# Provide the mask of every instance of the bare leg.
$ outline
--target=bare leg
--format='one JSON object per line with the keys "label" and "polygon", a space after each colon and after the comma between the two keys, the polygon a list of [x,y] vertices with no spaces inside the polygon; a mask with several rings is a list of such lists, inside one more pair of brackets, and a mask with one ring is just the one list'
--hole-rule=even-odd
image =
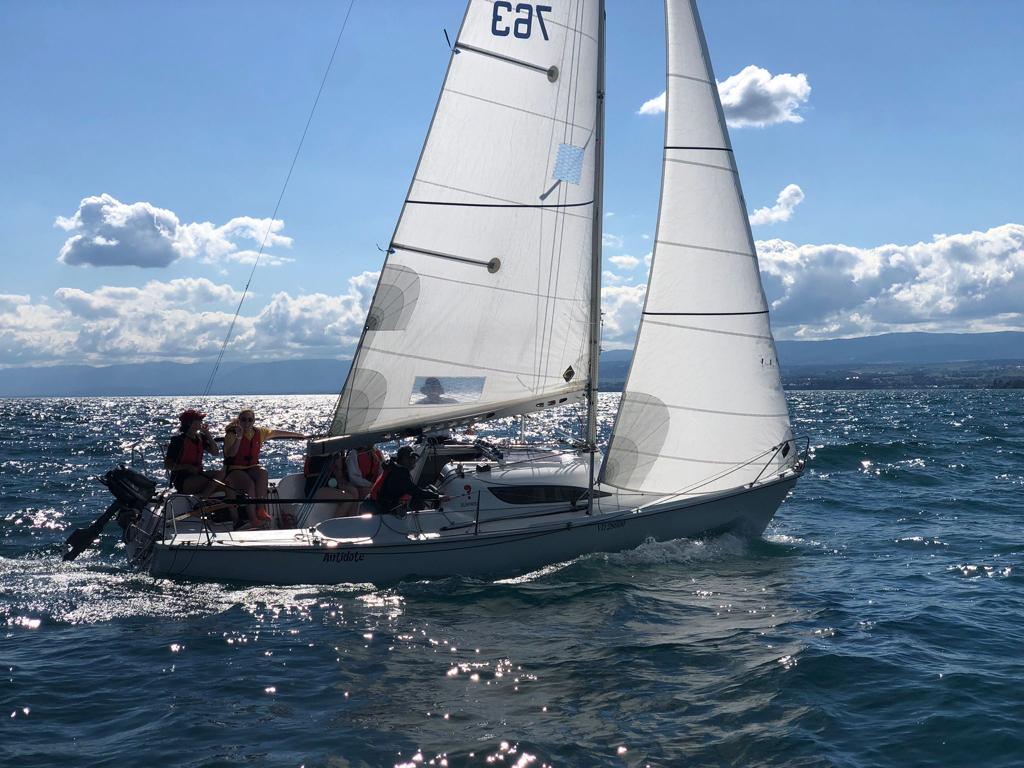
{"label": "bare leg", "polygon": [[[229,486],[237,491],[250,497],[254,497],[256,489],[252,479],[246,470],[234,470],[227,474],[226,482]],[[252,505],[247,505],[246,509],[249,519],[250,525],[255,526],[259,524],[259,520],[256,512],[256,508]]]}
{"label": "bare leg", "polygon": [[[247,468],[245,471],[251,479],[254,485],[254,491],[257,498],[267,498],[268,488],[268,472],[261,466]],[[261,523],[265,521],[269,521],[270,517],[266,510],[265,505],[261,504],[256,507],[256,514]]]}

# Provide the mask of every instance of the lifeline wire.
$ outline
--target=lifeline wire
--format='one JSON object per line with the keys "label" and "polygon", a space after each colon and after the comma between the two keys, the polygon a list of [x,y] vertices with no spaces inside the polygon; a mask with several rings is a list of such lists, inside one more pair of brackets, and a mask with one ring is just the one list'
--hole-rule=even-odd
{"label": "lifeline wire", "polygon": [[277,216],[282,201],[312,120],[350,16],[355,0],[350,0],[349,6],[345,16],[329,61],[326,68],[304,129],[293,158],[281,191],[246,284],[212,371],[203,392],[203,396],[209,395],[211,389],[233,332],[234,327],[252,280]]}

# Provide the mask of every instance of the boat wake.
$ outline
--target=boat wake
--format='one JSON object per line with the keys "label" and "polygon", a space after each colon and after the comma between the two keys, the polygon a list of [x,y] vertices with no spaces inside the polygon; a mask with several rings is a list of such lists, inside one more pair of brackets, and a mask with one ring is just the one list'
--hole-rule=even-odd
{"label": "boat wake", "polygon": [[635,549],[616,553],[600,553],[589,555],[584,559],[600,561],[618,567],[651,567],[673,564],[699,563],[730,559],[745,556],[749,550],[750,540],[733,534],[726,534],[706,539],[678,539],[666,541],[648,540]]}

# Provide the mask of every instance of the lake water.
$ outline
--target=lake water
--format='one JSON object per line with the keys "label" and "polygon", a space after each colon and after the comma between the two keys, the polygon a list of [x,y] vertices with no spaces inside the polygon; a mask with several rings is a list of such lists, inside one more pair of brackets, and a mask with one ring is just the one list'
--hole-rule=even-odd
{"label": "lake water", "polygon": [[[179,398],[0,400],[0,766],[534,766],[1018,766],[1024,763],[1024,542],[1024,391],[790,392],[796,432],[811,438],[811,468],[760,541],[732,538],[647,544],[632,552],[590,556],[512,581],[496,583],[455,578],[380,589],[369,586],[258,588],[158,581],[125,571],[113,527],[100,545],[69,565],[59,561],[60,545],[70,528],[86,524],[104,509],[108,493],[93,478],[115,464],[137,439],[169,436],[175,413],[198,402]],[[216,424],[243,404],[255,406],[263,424],[302,431],[323,431],[333,397],[296,396],[205,400]],[[279,474],[300,461],[302,444],[279,441],[268,446],[267,466]],[[602,424],[608,430],[618,395],[602,395]],[[536,428],[570,427],[578,416],[562,413]]]}

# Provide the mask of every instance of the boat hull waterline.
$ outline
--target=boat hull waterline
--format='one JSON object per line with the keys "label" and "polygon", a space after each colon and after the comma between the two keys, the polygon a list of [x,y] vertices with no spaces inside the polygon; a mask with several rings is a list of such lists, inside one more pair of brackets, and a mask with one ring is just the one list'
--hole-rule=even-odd
{"label": "boat hull waterline", "polygon": [[296,543],[281,545],[278,531],[267,532],[265,544],[258,538],[201,541],[195,537],[187,543],[176,543],[175,538],[155,543],[148,570],[155,577],[183,578],[210,581],[284,585],[361,583],[388,584],[406,580],[455,576],[498,578],[516,576],[592,553],[630,550],[650,540],[663,541],[732,532],[751,537],[760,536],[800,475],[794,472],[780,479],[705,500],[677,500],[621,512],[585,515],[503,531],[419,539],[408,537],[401,543],[375,544],[372,539],[334,539],[328,536],[296,537]]}

